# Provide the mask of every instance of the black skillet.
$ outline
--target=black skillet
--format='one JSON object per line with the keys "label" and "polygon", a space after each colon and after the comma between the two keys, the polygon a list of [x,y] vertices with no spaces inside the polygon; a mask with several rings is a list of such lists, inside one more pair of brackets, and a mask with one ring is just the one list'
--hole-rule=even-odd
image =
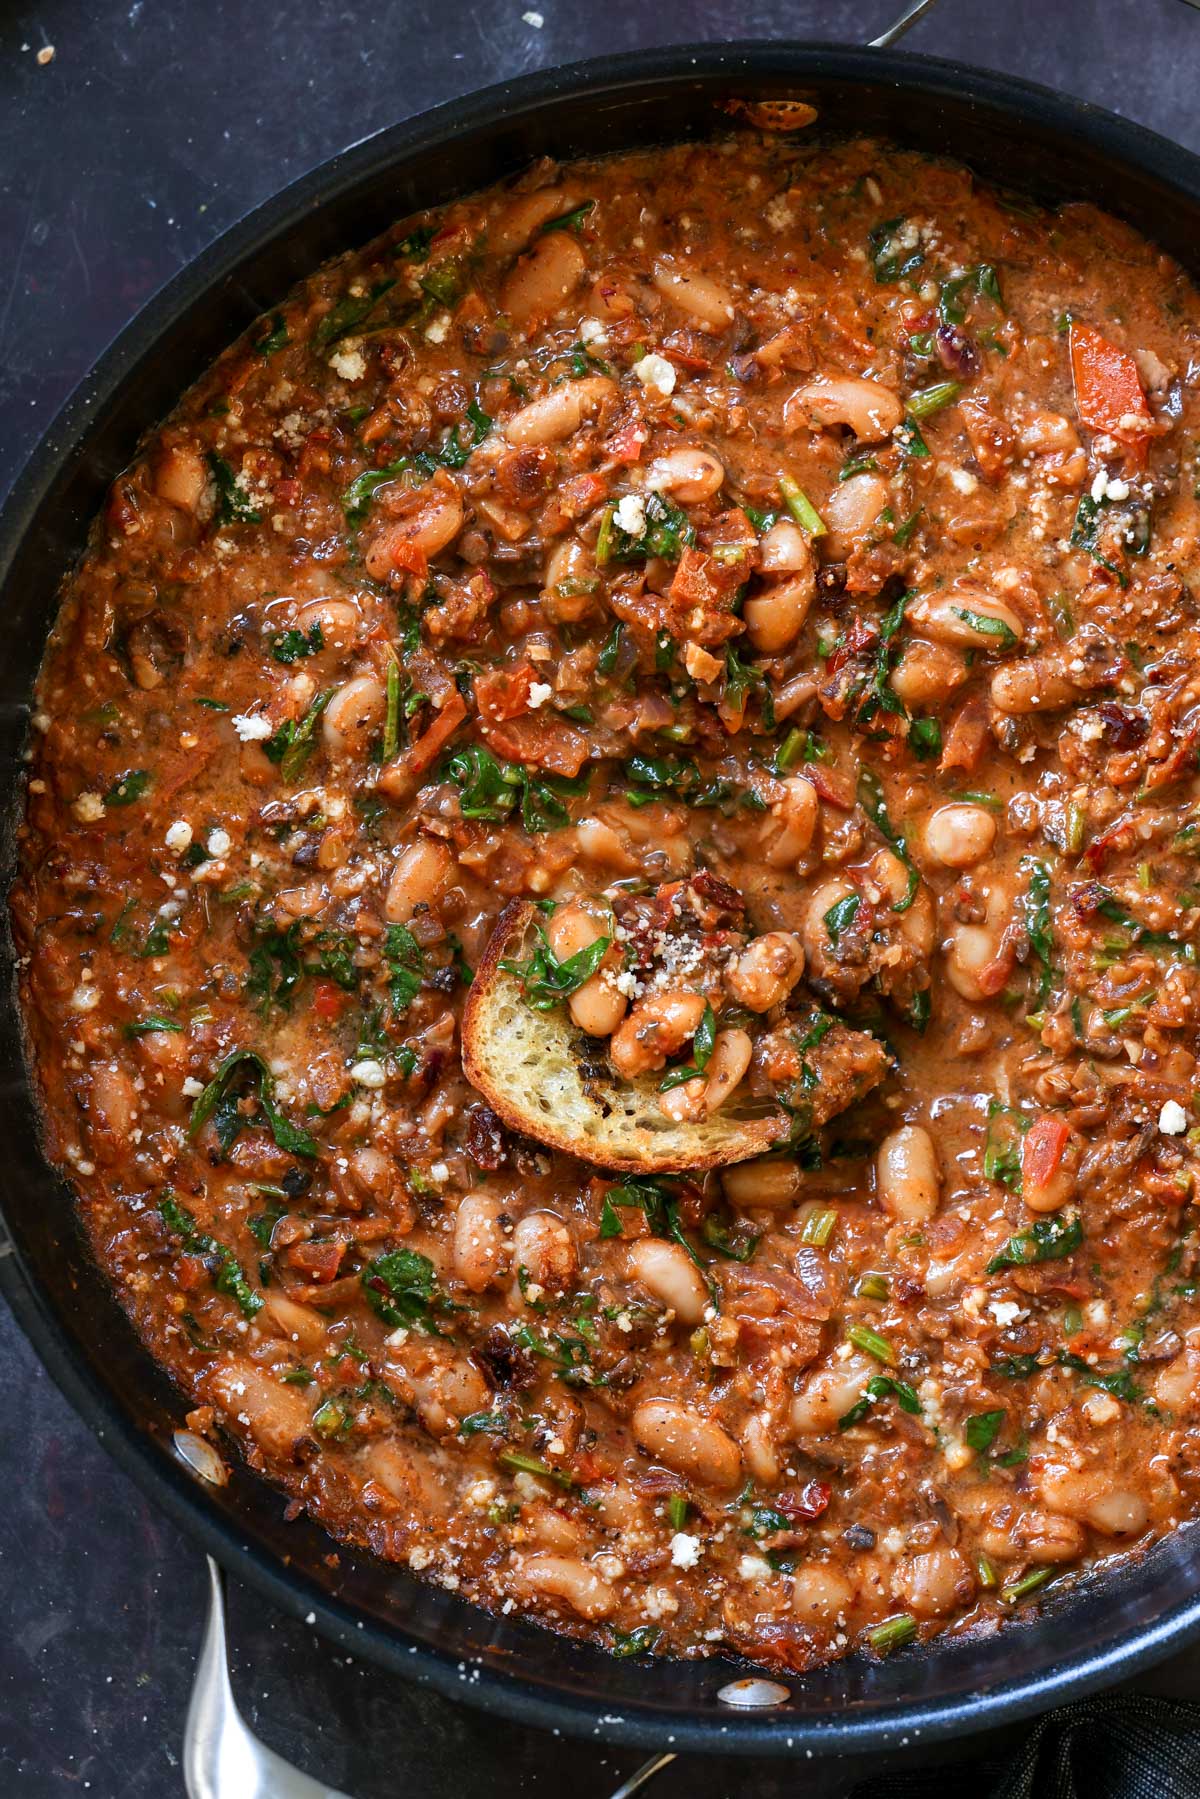
{"label": "black skillet", "polygon": [[[0,1287],[55,1379],[123,1465],[217,1560],[293,1615],[313,1614],[324,1633],[405,1677],[531,1724],[650,1747],[800,1756],[863,1753],[966,1735],[1116,1682],[1200,1637],[1200,1564],[1194,1531],[1179,1532],[1139,1564],[1081,1584],[988,1639],[943,1642],[876,1662],[857,1656],[790,1683],[787,1699],[772,1710],[731,1710],[716,1695],[744,1670],[719,1662],[621,1661],[512,1619],[495,1619],[397,1569],[346,1551],[329,1567],[330,1539],[307,1518],[286,1525],[280,1494],[238,1464],[222,1488],[202,1483],[172,1447],[186,1403],[141,1348],[84,1245],[68,1189],[43,1159],[12,989],[0,998],[0,1090],[7,1169],[0,1206]],[[727,98],[805,97],[819,108],[819,132],[876,134],[964,160],[992,180],[1046,201],[1087,197],[1120,214],[1200,275],[1200,159],[1135,125],[1037,86],[931,59],[831,46],[748,44],[649,50],[525,77],[434,109],[333,159],[248,216],[166,286],[107,352],[43,438],[0,515],[0,571],[8,651],[0,675],[0,742],[4,771],[3,881],[9,884],[31,689],[63,574],[75,561],[112,477],[129,459],[139,437],[250,321],[326,258],[365,241],[397,217],[491,183],[542,156],[569,157],[706,134],[727,126]]]}

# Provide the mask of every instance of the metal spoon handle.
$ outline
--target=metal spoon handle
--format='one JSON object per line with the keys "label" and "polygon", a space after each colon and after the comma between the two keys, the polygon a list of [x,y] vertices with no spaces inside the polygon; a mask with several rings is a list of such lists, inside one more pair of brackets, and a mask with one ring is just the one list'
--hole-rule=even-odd
{"label": "metal spoon handle", "polygon": [[936,4],[938,0],[913,0],[912,4],[908,5],[903,13],[883,32],[868,41],[868,47],[886,49],[898,41]]}
{"label": "metal spoon handle", "polygon": [[187,1799],[349,1799],[346,1795],[300,1772],[258,1740],[245,1724],[236,1705],[228,1676],[223,1579],[217,1564],[209,1557],[209,1612],[184,1731],[183,1770]]}

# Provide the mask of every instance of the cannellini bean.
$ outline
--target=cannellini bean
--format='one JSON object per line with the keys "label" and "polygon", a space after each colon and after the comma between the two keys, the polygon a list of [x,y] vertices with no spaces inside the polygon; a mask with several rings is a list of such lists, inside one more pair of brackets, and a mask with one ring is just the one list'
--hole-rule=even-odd
{"label": "cannellini bean", "polygon": [[998,653],[1013,649],[1025,637],[1025,627],[1019,616],[1005,603],[977,590],[960,589],[944,593],[922,596],[909,603],[906,612],[907,621],[940,643]]}
{"label": "cannellini bean", "polygon": [[327,1325],[325,1319],[312,1307],[289,1298],[275,1285],[263,1292],[263,1316],[276,1326],[283,1336],[296,1343],[307,1352],[319,1349],[325,1342]]}
{"label": "cannellini bean", "polygon": [[968,673],[966,661],[961,651],[944,644],[911,639],[904,644],[891,678],[892,689],[911,711],[938,704],[965,682]]}
{"label": "cannellini bean", "polygon": [[986,898],[986,915],[984,923],[955,925],[946,945],[946,971],[951,984],[959,995],[973,1004],[992,996],[980,978],[995,965],[1000,954],[1004,927],[1007,919],[1008,903],[1005,890],[997,884],[988,891]]}
{"label": "cannellini bean", "polygon": [[407,923],[419,907],[433,905],[445,890],[454,868],[454,859],[449,849],[440,840],[422,837],[403,852],[395,863],[389,883],[384,909],[386,919],[393,923]]}
{"label": "cannellini bean", "polygon": [[[935,921],[931,895],[925,886],[920,886],[904,909],[896,912],[894,923],[900,935],[922,959],[928,958],[933,948]],[[871,878],[897,908],[907,897],[910,880],[908,871],[898,856],[888,849],[879,852],[873,857],[870,867]]]}
{"label": "cannellini bean", "polygon": [[589,1505],[594,1503],[601,1521],[609,1528],[627,1533],[643,1528],[646,1523],[646,1509],[641,1497],[629,1486],[619,1481],[604,1481],[599,1483],[589,1483]]}
{"label": "cannellini bean", "polygon": [[811,572],[813,565],[812,540],[792,519],[778,519],[763,536],[760,546],[760,571],[765,574],[797,574]]}
{"label": "cannellini bean", "polygon": [[269,1454],[291,1457],[299,1441],[311,1433],[311,1404],[306,1390],[283,1385],[249,1359],[230,1357],[212,1367],[206,1376],[205,1397],[239,1420],[247,1420],[251,1435]]}
{"label": "cannellini bean", "polygon": [[799,635],[815,596],[815,578],[811,570],[783,577],[745,601],[743,612],[749,639],[755,649],[765,654],[774,655],[789,647]]}
{"label": "cannellini bean", "polygon": [[547,1292],[560,1293],[570,1286],[578,1270],[578,1256],[574,1240],[567,1224],[552,1212],[538,1211],[526,1215],[516,1226],[512,1238],[512,1266],[524,1270],[527,1284],[533,1283]]}
{"label": "cannellini bean", "polygon": [[734,319],[734,301],[728,289],[712,277],[664,258],[655,262],[652,279],[656,289],[706,329],[718,333],[724,331]]}
{"label": "cannellini bean", "polygon": [[1051,1511],[1026,1510],[1019,1514],[1010,1526],[1008,1534],[1014,1547],[1028,1560],[1039,1565],[1055,1565],[1076,1559],[1083,1551],[1085,1544],[1084,1530],[1079,1522]]}
{"label": "cannellini bean", "polygon": [[499,307],[519,326],[526,327],[534,321],[543,321],[553,316],[584,278],[587,259],[577,238],[569,231],[556,231],[540,238],[529,253],[521,258],[503,284]]}
{"label": "cannellini bean", "polygon": [[694,1034],[701,1021],[706,1003],[703,995],[692,993],[653,994],[637,1002],[612,1037],[609,1054],[618,1074],[626,1079],[663,1067],[667,1059],[683,1047]]}
{"label": "cannellini bean", "polygon": [[801,935],[810,978],[819,978],[836,967],[825,917],[833,907],[857,891],[851,882],[840,876],[823,883],[811,894]]}
{"label": "cannellini bean", "polygon": [[611,824],[597,817],[586,817],[579,820],[575,827],[575,838],[581,857],[623,873],[632,873],[639,867],[638,863],[619,833]]}
{"label": "cannellini bean", "polygon": [[520,447],[535,446],[563,441],[574,433],[586,419],[594,419],[616,403],[620,395],[616,383],[607,377],[597,375],[563,383],[526,404],[505,424],[504,431],[509,442]]}
{"label": "cannellini bean", "polygon": [[412,1392],[422,1424],[432,1435],[442,1436],[456,1432],[463,1418],[486,1408],[490,1398],[489,1389],[480,1372],[466,1357],[438,1350],[425,1352],[418,1364],[405,1367],[405,1375]]}
{"label": "cannellini bean", "polygon": [[792,1400],[790,1411],[790,1428],[796,1436],[822,1435],[835,1430],[839,1421],[861,1397],[867,1382],[879,1369],[865,1357],[853,1356],[844,1361],[837,1361],[810,1374]]}
{"label": "cannellini bean", "polygon": [[115,1138],[127,1140],[136,1120],[138,1109],[137,1095],[130,1076],[118,1062],[102,1062],[93,1067],[90,1079],[90,1113],[92,1121]]}
{"label": "cannellini bean", "polygon": [[771,1486],[779,1479],[782,1463],[773,1443],[769,1414],[753,1413],[747,1421],[742,1433],[742,1451],[747,1469],[752,1479],[764,1486]]}
{"label": "cannellini bean", "polygon": [[837,561],[847,560],[874,532],[880,515],[888,506],[890,497],[886,482],[879,474],[862,473],[836,486],[821,510],[828,532],[821,545],[828,558]]}
{"label": "cannellini bean", "polygon": [[1200,1329],[1193,1329],[1185,1338],[1184,1349],[1175,1359],[1160,1370],[1154,1381],[1155,1398],[1162,1405],[1175,1414],[1188,1414],[1200,1404]]}
{"label": "cannellini bean", "polygon": [[964,1557],[956,1549],[944,1547],[906,1557],[898,1565],[893,1578],[893,1593],[909,1613],[925,1618],[947,1615],[969,1601],[975,1589],[975,1577]]}
{"label": "cannellini bean", "polygon": [[924,834],[925,847],[933,857],[947,867],[956,868],[970,867],[983,860],[991,851],[996,835],[996,821],[987,809],[972,804],[954,803],[941,806],[926,822]]}
{"label": "cannellini bean", "polygon": [[471,1292],[478,1293],[500,1278],[507,1265],[507,1250],[500,1221],[503,1213],[503,1203],[497,1195],[477,1190],[467,1194],[460,1200],[455,1219],[453,1242],[453,1264],[455,1275]]}
{"label": "cannellini bean", "polygon": [[707,1288],[697,1268],[680,1245],[649,1237],[635,1242],[629,1249],[627,1258],[630,1275],[664,1305],[671,1309],[682,1324],[694,1327],[702,1322],[711,1302]]}
{"label": "cannellini bean", "polygon": [[542,581],[541,604],[546,614],[554,623],[577,623],[587,616],[593,606],[592,591],[600,585],[595,563],[590,551],[575,537],[561,539],[554,545],[547,559]]}
{"label": "cannellini bean", "polygon": [[351,602],[330,598],[322,598],[308,603],[301,608],[297,616],[297,626],[306,633],[315,625],[319,625],[325,649],[344,654],[355,645],[362,627],[362,621],[358,610]]}
{"label": "cannellini bean", "polygon": [[384,524],[367,549],[363,560],[367,573],[374,579],[384,581],[398,571],[411,572],[413,558],[433,558],[451,544],[461,529],[464,517],[463,499],[457,485],[445,471],[439,471],[432,481],[395,502],[403,508],[402,515]]}
{"label": "cannellini bean", "polygon": [[1018,441],[1021,449],[1039,454],[1071,452],[1081,446],[1075,426],[1064,416],[1048,412],[1035,412],[1028,417],[1020,428]]}
{"label": "cannellini bean", "polygon": [[715,496],[725,481],[726,471],[719,458],[706,449],[689,447],[674,450],[654,461],[647,470],[646,485],[652,491],[671,496],[684,505],[702,502]]}
{"label": "cannellini bean", "polygon": [[693,1408],[671,1400],[650,1400],[636,1406],[631,1421],[635,1439],[644,1451],[676,1471],[705,1485],[724,1490],[735,1488],[741,1477],[741,1455],[738,1447],[719,1424],[698,1414]]}
{"label": "cannellini bean", "polygon": [[1052,1114],[1043,1114],[1030,1126],[1023,1139],[1021,1149],[1022,1176],[1021,1191],[1025,1203],[1030,1210],[1040,1213],[1054,1212],[1076,1196],[1081,1145],[1064,1121]]}
{"label": "cannellini bean", "polygon": [[[574,1023],[589,1035],[599,1037],[610,1036],[624,1018],[627,1008],[627,999],[599,969],[588,981],[569,996],[568,1007]],[[556,958],[562,963],[606,935],[611,936],[611,925],[596,918],[579,905],[569,905],[556,908],[547,925],[547,935]]]}
{"label": "cannellini bean", "polygon": [[781,1210],[794,1206],[804,1190],[805,1176],[798,1162],[790,1158],[765,1157],[727,1167],[721,1173],[722,1188],[727,1201],[736,1208]]}
{"label": "cannellini bean", "polygon": [[990,689],[992,702],[998,711],[1013,715],[1025,715],[1036,712],[1060,710],[1075,703],[1081,691],[1078,683],[1058,664],[1050,659],[1035,656],[998,669],[993,676]]}
{"label": "cannellini bean", "polygon": [[368,1443],[362,1450],[357,1459],[369,1478],[394,1498],[401,1501],[414,1513],[427,1521],[445,1515],[448,1508],[448,1495],[443,1481],[435,1475],[426,1456],[394,1439],[380,1438]]}
{"label": "cannellini bean", "polygon": [[724,974],[725,985],[735,1002],[755,1012],[765,1012],[785,999],[801,976],[805,965],[804,949],[799,939],[790,932],[771,931],[753,940]]}
{"label": "cannellini bean", "polygon": [[545,1553],[526,1557],[513,1565],[512,1576],[526,1592],[563,1601],[582,1617],[594,1621],[609,1616],[616,1604],[616,1594],[612,1586],[584,1561],[559,1554]]}
{"label": "cannellini bean", "polygon": [[676,1086],[661,1096],[659,1103],[664,1115],[676,1122],[696,1122],[713,1115],[737,1088],[749,1068],[753,1053],[753,1043],[748,1034],[740,1029],[727,1029],[716,1034],[710,1060],[703,1076]]}
{"label": "cannellini bean", "polygon": [[1090,1525],[1105,1535],[1133,1537],[1142,1533],[1149,1520],[1149,1509],[1145,1500],[1139,1495],[1113,1484],[1111,1477],[1096,1469],[1077,1470],[1058,1463],[1050,1463],[1043,1468],[1038,1483],[1043,1499],[1052,1510]]}
{"label": "cannellini bean", "polygon": [[322,719],[322,733],[326,747],[332,754],[344,754],[357,759],[364,755],[383,724],[386,712],[386,694],[382,683],[372,674],[361,674],[344,683],[333,695],[325,709]]}
{"label": "cannellini bean", "polygon": [[802,1565],[796,1569],[793,1579],[792,1603],[795,1614],[808,1625],[826,1626],[844,1623],[851,1611],[854,1600],[854,1591],[849,1581],[834,1568],[825,1564],[813,1562]]}
{"label": "cannellini bean", "polygon": [[571,189],[558,186],[543,188],[514,197],[499,213],[487,229],[487,249],[495,256],[512,255],[523,249],[542,226],[571,212],[580,204],[579,196]]}
{"label": "cannellini bean", "polygon": [[938,1210],[941,1193],[941,1177],[935,1146],[929,1132],[921,1126],[905,1125],[888,1135],[879,1146],[876,1165],[878,1200],[883,1209],[889,1216],[904,1222],[921,1222],[932,1218]]}
{"label": "cannellini bean", "polygon": [[198,509],[209,479],[208,469],[198,450],[191,445],[175,445],[164,450],[157,463],[154,472],[154,490],[158,497],[183,510],[193,512]]}
{"label": "cannellini bean", "polygon": [[792,395],[785,408],[785,423],[794,429],[801,420],[817,428],[846,425],[864,442],[876,442],[888,436],[903,421],[903,406],[898,396],[882,384],[871,380],[851,377],[828,377],[807,384]]}
{"label": "cannellini bean", "polygon": [[772,805],[770,815],[760,830],[763,858],[769,867],[780,868],[794,865],[810,848],[820,816],[819,800],[811,783],[802,777],[785,778],[783,797]]}

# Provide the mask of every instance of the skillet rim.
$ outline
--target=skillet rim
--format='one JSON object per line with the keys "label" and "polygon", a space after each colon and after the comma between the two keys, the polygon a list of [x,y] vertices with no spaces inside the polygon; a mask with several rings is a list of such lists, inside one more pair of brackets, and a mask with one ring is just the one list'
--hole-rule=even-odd
{"label": "skillet rim", "polygon": [[[1172,192],[1200,219],[1200,157],[1141,125],[1038,84],[939,58],[826,44],[750,40],[635,50],[535,71],[452,100],[373,134],[312,168],[236,222],[154,294],[97,360],[45,431],[0,506],[0,592],[69,462],[170,328],[200,309],[248,258],[304,230],[305,222],[398,165],[432,155],[457,135],[495,128],[571,96],[594,108],[607,93],[628,95],[644,85],[802,85],[807,77],[907,90],[916,97],[978,104],[991,119],[1039,126],[1110,164]],[[313,1612],[320,1632],[403,1677],[519,1723],[631,1746],[771,1755],[868,1754],[994,1727],[1129,1677],[1200,1637],[1200,1590],[1085,1655],[1065,1657],[1047,1670],[937,1702],[917,1698],[838,1715],[654,1709],[625,1705],[619,1718],[601,1701],[551,1688],[541,1680],[478,1664],[465,1679],[460,1656],[410,1640],[401,1627],[358,1616],[353,1606],[322,1590],[272,1552],[252,1545],[123,1407],[90,1358],[76,1347],[6,1231],[0,1196],[0,1290],[60,1389],[127,1473],[217,1560],[298,1620]],[[21,1026],[13,986],[6,982],[0,998],[0,1080],[28,1101],[32,1086],[20,1060]],[[19,762],[0,803],[9,813],[21,793]],[[1015,1622],[1007,1633],[1018,1665],[1022,1638]],[[934,1658],[919,1651],[906,1659],[915,1672]],[[706,1664],[728,1678],[729,1663]],[[548,1656],[559,1640],[545,1632]]]}

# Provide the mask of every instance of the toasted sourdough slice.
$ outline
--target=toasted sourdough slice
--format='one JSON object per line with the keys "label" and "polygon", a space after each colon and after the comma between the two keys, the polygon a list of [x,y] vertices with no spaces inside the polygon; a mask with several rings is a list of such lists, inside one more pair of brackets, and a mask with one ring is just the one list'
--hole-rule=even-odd
{"label": "toasted sourdough slice", "polygon": [[596,1077],[596,1058],[589,1039],[574,1026],[565,1003],[544,1014],[526,1005],[520,980],[500,964],[528,957],[536,946],[537,909],[528,902],[512,901],[500,915],[470,989],[462,1025],[463,1065],[467,1078],[507,1126],[567,1154],[608,1169],[639,1174],[696,1171],[745,1160],[767,1151],[789,1132],[789,1119],[780,1111],[764,1115],[759,1101],[755,1116],[738,1115],[737,1100],[704,1122],[675,1125],[658,1106],[661,1072],[631,1081],[619,1080],[607,1070]]}

